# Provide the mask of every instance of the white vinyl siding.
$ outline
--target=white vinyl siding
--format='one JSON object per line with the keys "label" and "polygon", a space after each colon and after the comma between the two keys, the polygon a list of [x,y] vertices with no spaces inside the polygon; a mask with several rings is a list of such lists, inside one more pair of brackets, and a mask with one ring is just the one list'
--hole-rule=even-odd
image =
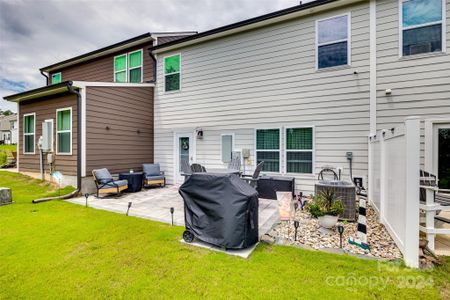
{"label": "white vinyl siding", "polygon": [[[170,52],[158,54],[157,79],[155,90],[155,161],[160,162],[162,170],[166,170],[168,182],[173,182],[173,131],[193,131],[201,127],[204,133],[203,138],[196,140],[196,160],[207,168],[223,168],[221,157],[221,134],[233,132],[235,136],[235,150],[250,149],[251,157],[245,161],[245,172],[250,175],[256,165],[256,129],[293,128],[314,126],[315,158],[312,174],[287,173],[285,164],[284,137],[281,133],[279,174],[295,177],[297,189],[308,193],[313,192],[317,174],[323,166],[332,165],[343,168],[344,179],[348,180],[348,163],[345,157],[346,151],[353,151],[354,156],[353,167],[354,176],[367,176],[367,137],[369,130],[369,6],[367,2],[273,25],[190,46]],[[351,67],[331,69],[321,73],[316,70],[315,25],[317,20],[350,13],[352,26],[351,35],[352,52]],[[164,76],[164,58],[182,52],[182,90],[175,93],[165,93]]]}

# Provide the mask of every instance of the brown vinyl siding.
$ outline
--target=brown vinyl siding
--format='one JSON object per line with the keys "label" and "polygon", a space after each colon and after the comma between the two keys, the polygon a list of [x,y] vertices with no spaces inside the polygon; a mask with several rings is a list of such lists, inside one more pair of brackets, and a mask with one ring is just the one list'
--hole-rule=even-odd
{"label": "brown vinyl siding", "polygon": [[183,38],[187,36],[188,35],[182,35],[178,36],[168,36],[158,37],[157,39],[158,45],[160,45],[166,43]]}
{"label": "brown vinyl siding", "polygon": [[142,169],[142,163],[153,163],[153,87],[87,87],[86,119],[87,123],[86,134],[86,176],[90,175],[93,169],[106,167],[113,173],[123,172],[131,169],[138,170]]}
{"label": "brown vinyl siding", "polygon": [[[53,119],[53,145],[54,153],[56,153],[56,109],[72,107],[72,155],[55,155],[55,171],[59,171],[65,175],[76,175],[77,151],[77,107],[76,103],[77,99],[75,95],[71,94],[63,94],[65,95],[49,96],[42,100],[37,100],[30,102],[24,102],[20,103],[19,150],[19,172],[40,172],[40,158],[39,151],[36,145],[40,136],[42,135],[42,123],[48,119]],[[24,145],[23,138],[23,115],[30,113],[36,113],[35,130],[35,154],[23,154],[23,149]],[[46,172],[48,173],[48,163],[45,161]]]}
{"label": "brown vinyl siding", "polygon": [[82,81],[105,82],[114,82],[114,58],[115,56],[141,49],[143,50],[143,81],[145,82],[153,80],[153,62],[148,53],[147,49],[153,45],[148,42],[128,49],[124,49],[108,55],[90,60],[76,65],[61,69],[52,71],[50,75],[61,72],[62,77],[62,81]]}

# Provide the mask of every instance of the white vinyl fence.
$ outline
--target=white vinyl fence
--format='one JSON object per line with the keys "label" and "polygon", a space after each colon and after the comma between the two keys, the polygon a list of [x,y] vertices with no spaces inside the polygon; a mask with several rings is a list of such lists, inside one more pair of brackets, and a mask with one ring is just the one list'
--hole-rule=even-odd
{"label": "white vinyl fence", "polygon": [[419,218],[420,168],[420,120],[415,117],[410,117],[401,125],[395,128],[380,131],[369,138],[369,200],[379,213],[380,221],[387,229],[401,251],[408,266],[419,267]]}

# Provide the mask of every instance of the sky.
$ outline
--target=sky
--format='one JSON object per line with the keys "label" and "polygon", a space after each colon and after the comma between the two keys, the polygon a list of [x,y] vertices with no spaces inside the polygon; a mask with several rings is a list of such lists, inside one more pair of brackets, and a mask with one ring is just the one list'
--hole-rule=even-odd
{"label": "sky", "polygon": [[[126,1],[116,0],[0,0],[0,98],[13,94],[45,85],[45,78],[39,73],[39,68],[148,32],[177,31],[203,31],[299,4],[299,0],[130,0]],[[0,99],[0,110],[10,109],[16,111],[15,104]],[[303,0],[303,4],[312,0]]]}

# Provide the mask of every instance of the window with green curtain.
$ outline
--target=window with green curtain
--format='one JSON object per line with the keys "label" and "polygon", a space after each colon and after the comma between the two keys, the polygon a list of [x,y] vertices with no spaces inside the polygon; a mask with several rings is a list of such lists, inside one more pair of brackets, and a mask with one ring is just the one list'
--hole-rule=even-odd
{"label": "window with green curtain", "polygon": [[57,131],[56,130],[57,138],[57,154],[71,154],[71,148],[72,140],[71,142],[72,132],[72,128],[71,124],[72,118],[72,113],[71,109],[67,109],[63,110],[59,110],[57,113],[57,127],[56,125]]}
{"label": "window with green curtain", "polygon": [[127,69],[127,56],[128,55],[125,54],[118,56],[117,55],[114,59],[114,81],[117,82],[126,82],[127,80]]}
{"label": "window with green curtain", "polygon": [[179,54],[177,55],[170,56],[164,58],[164,67],[165,87],[165,91],[176,91],[180,89],[180,56]]}
{"label": "window with green curtain", "polygon": [[256,163],[258,164],[264,160],[263,171],[272,172],[280,172],[280,129],[257,129],[256,132]]}
{"label": "window with green curtain", "polygon": [[23,130],[24,138],[24,153],[34,153],[35,132],[35,115],[24,115],[24,126]]}
{"label": "window with green curtain", "polygon": [[309,128],[286,128],[286,169],[288,173],[313,173],[313,128],[307,127]]}
{"label": "window with green curtain", "polygon": [[142,75],[142,50],[137,51],[129,53],[128,55],[129,67],[129,82],[135,83],[139,83],[143,81],[141,79]]}
{"label": "window with green curtain", "polygon": [[52,74],[51,79],[52,77],[52,84],[56,84],[61,82],[62,79],[60,71],[59,73]]}

